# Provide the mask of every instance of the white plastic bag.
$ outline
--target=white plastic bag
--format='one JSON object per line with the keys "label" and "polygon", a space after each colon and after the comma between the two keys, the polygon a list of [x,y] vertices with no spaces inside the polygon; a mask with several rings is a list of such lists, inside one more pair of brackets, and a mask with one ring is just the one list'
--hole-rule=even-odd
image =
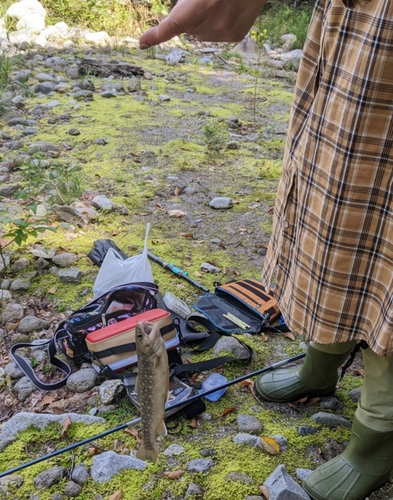
{"label": "white plastic bag", "polygon": [[154,282],[153,276],[147,253],[147,240],[150,228],[150,222],[146,227],[146,232],[144,244],[144,248],[141,254],[136,255],[123,260],[116,250],[111,247],[106,254],[93,286],[94,299],[102,295],[115,286],[136,282]]}

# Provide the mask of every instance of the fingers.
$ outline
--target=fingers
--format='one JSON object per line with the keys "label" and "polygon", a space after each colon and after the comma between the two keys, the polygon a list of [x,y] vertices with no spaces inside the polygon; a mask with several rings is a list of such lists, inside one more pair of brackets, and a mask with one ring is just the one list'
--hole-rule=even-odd
{"label": "fingers", "polygon": [[150,29],[142,35],[139,41],[139,48],[144,49],[158,45],[171,39],[185,32],[181,25],[176,18],[167,17],[161,22],[159,26]]}

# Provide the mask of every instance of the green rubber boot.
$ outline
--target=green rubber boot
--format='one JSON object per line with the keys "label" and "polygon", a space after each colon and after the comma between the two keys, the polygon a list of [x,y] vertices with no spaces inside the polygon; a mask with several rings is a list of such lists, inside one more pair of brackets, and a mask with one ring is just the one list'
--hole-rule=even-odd
{"label": "green rubber boot", "polygon": [[254,388],[259,396],[266,400],[276,402],[286,402],[300,399],[307,396],[326,396],[334,393],[338,379],[338,369],[346,360],[353,348],[343,354],[330,354],[319,350],[315,348],[310,344],[308,347],[303,365],[299,368],[289,368],[279,369],[262,375],[256,380]]}
{"label": "green rubber boot", "polygon": [[393,468],[393,431],[387,432],[379,432],[366,427],[355,417],[353,422],[351,438],[347,449],[341,454],[321,466],[308,476],[302,486],[313,500],[363,500],[370,492],[383,484],[388,480]]}

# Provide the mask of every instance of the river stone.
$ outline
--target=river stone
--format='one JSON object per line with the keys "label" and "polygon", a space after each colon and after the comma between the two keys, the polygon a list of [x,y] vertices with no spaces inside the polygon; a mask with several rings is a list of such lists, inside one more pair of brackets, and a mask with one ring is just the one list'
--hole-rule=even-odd
{"label": "river stone", "polygon": [[23,317],[19,324],[18,329],[21,333],[26,333],[24,334],[30,333],[34,331],[40,330],[44,330],[48,329],[50,325],[48,321],[42,319],[31,315]]}
{"label": "river stone", "polygon": [[260,437],[251,435],[252,434],[244,433],[239,433],[233,438],[233,442],[237,444],[243,445],[247,445],[253,447],[261,447]]}
{"label": "river stone", "polygon": [[262,423],[256,417],[244,414],[239,414],[237,417],[237,421],[238,427],[240,432],[243,432],[256,435],[259,434],[262,428]]}
{"label": "river stone", "polygon": [[284,465],[280,465],[275,470],[265,481],[264,486],[269,490],[269,500],[310,500],[308,495],[306,493],[298,484],[287,472]]}
{"label": "river stone", "polygon": [[233,207],[233,201],[231,198],[227,197],[216,197],[210,201],[209,205],[211,208],[218,209],[228,209]]}
{"label": "river stone", "polygon": [[79,284],[81,281],[82,274],[80,270],[76,267],[72,267],[72,268],[65,269],[61,269],[58,274],[59,279],[64,283],[69,284]]}
{"label": "river stone", "polygon": [[362,389],[363,388],[359,387],[352,390],[348,393],[349,398],[354,402],[356,403],[360,401]]}
{"label": "river stone", "polygon": [[107,197],[103,195],[99,195],[94,197],[92,201],[92,205],[96,208],[103,210],[111,210],[115,207],[114,206],[113,202]]}
{"label": "river stone", "polygon": [[13,299],[12,293],[8,290],[6,290],[0,289],[0,301],[8,302]]}
{"label": "river stone", "polygon": [[83,393],[92,389],[96,384],[98,380],[99,376],[94,368],[84,368],[86,369],[81,369],[71,374],[68,378],[66,383],[67,387],[71,392],[78,393]]}
{"label": "river stone", "polygon": [[52,248],[51,249],[39,248],[34,248],[36,249],[31,249],[30,252],[35,256],[39,258],[42,258],[50,260],[54,257],[56,253],[56,249]]}
{"label": "river stone", "polygon": [[185,452],[185,448],[184,447],[177,444],[173,444],[167,447],[166,450],[162,453],[166,456],[177,456]]}
{"label": "river stone", "polygon": [[[14,361],[9,362],[5,367],[5,371],[6,375],[9,375],[11,379],[19,379],[23,377],[24,373]],[[31,364],[29,361],[28,359],[29,364]]]}
{"label": "river stone", "polygon": [[22,319],[24,314],[24,310],[22,305],[20,304],[14,303],[12,304],[8,304],[7,307],[3,311],[1,315],[1,320],[3,324],[14,321],[18,321]]}
{"label": "river stone", "polygon": [[87,482],[88,481],[90,476],[88,466],[83,463],[81,463],[76,465],[73,471],[72,470],[71,478],[75,483],[79,484],[83,484]]}
{"label": "river stone", "polygon": [[37,84],[34,88],[34,92],[37,93],[39,93],[47,95],[51,93],[52,92],[54,92],[55,88],[54,84],[49,82],[44,82]]}
{"label": "river stone", "polygon": [[54,256],[52,260],[53,263],[57,266],[63,268],[67,267],[71,265],[75,262],[77,261],[77,255],[73,253],[69,253],[65,252],[64,253],[60,253]]}
{"label": "river stone", "polygon": [[46,490],[52,486],[60,481],[66,474],[67,469],[61,466],[46,470],[39,474],[34,478],[34,486],[38,489]]}
{"label": "river stone", "polygon": [[351,429],[352,424],[348,420],[343,417],[331,413],[323,412],[319,412],[311,416],[311,419],[318,423],[323,424],[331,428],[334,428],[338,426],[343,426]]}
{"label": "river stone", "polygon": [[91,469],[91,475],[94,481],[99,483],[103,483],[111,479],[114,475],[118,474],[122,470],[127,469],[138,470],[142,470],[146,468],[147,464],[146,462],[129,456],[119,455],[112,451],[108,451],[98,455],[94,455],[93,462]]}
{"label": "river stone", "polygon": [[54,82],[55,80],[55,78],[51,75],[47,73],[39,73],[36,75],[36,79],[40,82]]}
{"label": "river stone", "polygon": [[60,415],[50,414],[44,414],[24,412],[19,412],[4,423],[0,436],[0,440],[13,441],[19,432],[26,430],[31,425],[42,430],[48,425],[57,422],[62,428],[68,418],[73,422],[82,422],[86,424],[105,423],[103,418],[88,415],[73,413],[65,413]]}
{"label": "river stone", "polygon": [[114,400],[124,389],[124,385],[122,381],[118,379],[114,379],[112,380],[107,380],[102,383],[99,388],[99,393],[101,401],[104,405],[111,404]]}
{"label": "river stone", "polygon": [[236,358],[240,360],[244,360],[250,358],[250,353],[236,338],[229,336],[221,336],[214,346],[213,350],[215,355],[217,356],[221,353],[230,353]]}
{"label": "river stone", "polygon": [[249,476],[243,473],[239,472],[230,472],[225,478],[226,480],[230,480],[236,482],[238,482],[244,484],[255,484],[254,480]]}
{"label": "river stone", "polygon": [[68,481],[65,486],[64,489],[64,494],[68,497],[76,498],[80,495],[82,491],[82,487],[78,484],[73,481]]}
{"label": "river stone", "polygon": [[17,392],[17,396],[19,401],[23,402],[26,401],[31,394],[35,389],[34,385],[32,383],[28,378],[29,377],[24,376],[15,384],[14,388]]}
{"label": "river stone", "polygon": [[192,499],[197,500],[199,500],[203,498],[204,491],[203,488],[198,485],[194,483],[190,483],[188,487],[186,492],[185,497],[186,498],[192,497]]}
{"label": "river stone", "polygon": [[205,473],[209,471],[215,464],[214,460],[210,459],[195,459],[190,461],[189,461],[187,465],[187,470],[190,472],[201,473]]}
{"label": "river stone", "polygon": [[10,288],[11,291],[28,291],[31,287],[31,282],[26,279],[20,278],[12,281]]}

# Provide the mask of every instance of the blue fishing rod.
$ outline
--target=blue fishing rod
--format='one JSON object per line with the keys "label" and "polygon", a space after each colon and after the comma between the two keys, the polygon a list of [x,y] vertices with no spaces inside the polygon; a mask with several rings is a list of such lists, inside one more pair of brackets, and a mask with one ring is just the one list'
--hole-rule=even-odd
{"label": "blue fishing rod", "polygon": [[170,264],[166,262],[152,253],[148,252],[147,254],[149,259],[158,264],[164,268],[170,271],[177,276],[178,276],[185,280],[194,286],[204,291],[205,292],[209,292],[209,289],[207,288],[201,283],[189,277],[187,272],[182,270],[173,264]]}
{"label": "blue fishing rod", "polygon": [[[181,406],[185,406],[208,395],[220,390],[236,384],[255,376],[269,372],[288,364],[299,360],[305,357],[305,353],[302,353],[280,361],[256,371],[245,375],[203,392],[201,392],[189,398],[184,401],[180,401],[172,405],[167,405],[166,409],[173,409]],[[141,418],[138,417],[130,421],[79,442],[73,444],[51,453],[16,467],[0,473],[0,478],[4,477],[46,460],[50,459],[96,440],[102,438],[140,422]]]}

